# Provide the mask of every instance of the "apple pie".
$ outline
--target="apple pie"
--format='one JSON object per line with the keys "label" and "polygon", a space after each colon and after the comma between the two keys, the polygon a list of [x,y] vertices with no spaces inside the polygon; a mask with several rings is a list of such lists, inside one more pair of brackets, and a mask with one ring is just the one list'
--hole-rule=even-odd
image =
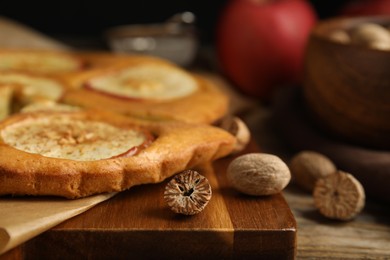
{"label": "apple pie", "polygon": [[166,61],[152,57],[117,55],[105,53],[88,53],[27,50],[0,50],[0,195],[48,195],[77,198],[100,193],[125,190],[135,185],[159,182],[176,173],[205,162],[217,159],[230,153],[237,139],[224,130],[208,125],[223,116],[227,112],[228,99],[216,86],[200,76],[188,72]]}
{"label": "apple pie", "polygon": [[207,80],[200,76],[183,70],[176,66],[160,59],[148,57],[134,56],[127,58],[125,63],[122,59],[120,64],[108,68],[85,71],[67,79],[71,89],[64,94],[63,102],[74,105],[90,108],[98,108],[103,107],[114,112],[132,116],[157,120],[176,120],[193,123],[212,123],[226,114],[228,106],[228,98],[217,87]]}
{"label": "apple pie", "polygon": [[236,139],[224,130],[207,125],[195,125],[177,121],[171,122],[146,121],[99,110],[84,110],[65,112],[36,112],[15,114],[0,122],[0,195],[10,194],[15,195],[50,195],[74,198],[100,193],[125,190],[135,185],[159,182],[176,173],[202,163],[216,159],[229,154],[232,150]]}
{"label": "apple pie", "polygon": [[200,76],[186,71],[162,59],[145,56],[112,54],[100,52],[67,52],[35,50],[0,49],[0,84],[9,84],[14,86],[13,98],[19,106],[17,112],[22,107],[38,100],[58,100],[61,96],[61,102],[73,105],[89,108],[99,108],[103,107],[108,110],[126,115],[156,120],[176,120],[193,123],[204,123],[211,124],[225,115],[228,108],[228,98],[212,83]]}

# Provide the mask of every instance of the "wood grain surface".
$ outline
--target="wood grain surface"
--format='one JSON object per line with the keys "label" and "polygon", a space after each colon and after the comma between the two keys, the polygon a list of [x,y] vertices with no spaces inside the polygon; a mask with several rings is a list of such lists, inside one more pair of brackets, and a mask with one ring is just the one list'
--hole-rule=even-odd
{"label": "wood grain surface", "polygon": [[[364,209],[354,220],[347,222],[329,220],[320,215],[315,208],[312,195],[298,188],[292,180],[288,187],[284,190],[283,194],[291,208],[297,222],[297,259],[352,259],[356,260],[361,259],[390,259],[390,209],[388,201],[368,199]],[[259,106],[258,108],[246,113],[243,117],[254,135],[256,141],[261,148],[262,152],[276,154],[288,163],[294,154],[299,151],[290,144],[280,132],[280,128],[291,129],[292,127],[291,122],[287,121],[284,126],[280,125],[276,128],[274,122],[274,108]],[[310,137],[303,133],[302,136],[296,138],[306,139]],[[389,181],[389,177],[382,180]]]}
{"label": "wood grain surface", "polygon": [[315,209],[313,199],[311,195],[303,191],[293,184],[292,184],[285,190],[284,194],[292,210],[297,221],[298,231],[297,248],[298,246],[297,259],[349,259],[353,260],[364,259],[390,259],[390,209],[386,205],[370,200],[366,201],[365,209],[354,220],[347,222],[330,220],[325,218]]}
{"label": "wood grain surface", "polygon": [[[254,197],[241,194],[232,189],[226,179],[226,169],[230,161],[236,157],[231,156],[217,161],[212,165],[205,165],[198,168],[199,172],[208,178],[212,188],[213,194],[211,201],[202,213],[194,216],[183,216],[175,214],[168,208],[163,199],[163,194],[166,182],[160,184],[139,186],[118,194],[114,198],[100,204],[88,211],[61,224],[4,255],[4,259],[19,259],[86,258],[123,259],[131,258],[162,259],[168,258],[183,259],[198,259],[202,257],[208,257],[228,259],[236,258],[255,259],[294,259],[296,247],[296,222],[282,194],[265,197]],[[252,142],[245,152],[255,152],[259,151],[256,145]]]}

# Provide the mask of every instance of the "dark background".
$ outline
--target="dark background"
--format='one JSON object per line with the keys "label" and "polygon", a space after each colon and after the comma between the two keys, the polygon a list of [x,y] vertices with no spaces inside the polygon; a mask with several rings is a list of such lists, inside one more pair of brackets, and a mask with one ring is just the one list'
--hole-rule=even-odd
{"label": "dark background", "polygon": [[[197,19],[196,24],[199,30],[199,36],[202,43],[212,43],[216,24],[221,11],[228,0],[200,0],[196,1],[190,0],[167,0],[153,1],[149,0],[127,1],[116,0],[100,1],[85,0],[73,1],[38,1],[40,0],[22,1],[18,0],[6,1],[2,0],[0,3],[0,16],[7,17],[28,25],[46,34],[69,43],[86,40],[94,40],[98,41],[102,40],[102,33],[109,27],[118,25],[140,23],[161,23],[177,12],[190,11],[196,15]],[[347,0],[310,0],[320,19],[335,15],[341,6]]]}

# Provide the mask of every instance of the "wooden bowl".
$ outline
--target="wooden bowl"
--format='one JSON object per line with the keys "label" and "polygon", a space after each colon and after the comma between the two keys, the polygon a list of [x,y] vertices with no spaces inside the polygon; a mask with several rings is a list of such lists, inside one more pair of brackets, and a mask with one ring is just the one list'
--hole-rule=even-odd
{"label": "wooden bowl", "polygon": [[340,43],[330,39],[330,33],[337,29],[349,30],[359,24],[366,22],[372,22],[384,25],[390,25],[390,16],[382,17],[334,18],[320,22],[313,30],[310,37],[305,58],[304,98],[308,109],[313,119],[325,130],[353,143],[367,145],[386,149],[390,148],[390,51],[379,50],[357,45]]}

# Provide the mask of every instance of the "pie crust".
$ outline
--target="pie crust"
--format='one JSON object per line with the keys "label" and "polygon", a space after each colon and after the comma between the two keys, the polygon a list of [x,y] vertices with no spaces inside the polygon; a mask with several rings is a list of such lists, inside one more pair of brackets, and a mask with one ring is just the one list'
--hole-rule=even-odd
{"label": "pie crust", "polygon": [[65,51],[44,50],[30,49],[0,49],[0,71],[17,71],[45,75],[67,76],[82,71],[88,70],[92,68],[106,68],[126,63],[133,59],[131,56],[120,54],[116,54],[105,52],[87,52]]}
{"label": "pie crust", "polygon": [[228,98],[214,84],[202,77],[185,71],[174,65],[160,59],[148,57],[134,56],[121,61],[117,65],[102,69],[89,70],[67,78],[71,90],[66,92],[62,101],[68,104],[90,108],[99,108],[103,107],[114,112],[126,115],[157,120],[176,120],[193,123],[212,123],[226,114],[228,107]]}
{"label": "pie crust", "polygon": [[83,61],[79,58],[71,53],[55,51],[41,50],[15,49],[0,49],[0,71],[19,71],[32,73],[52,75],[56,74],[67,73],[81,70],[84,66]]}
{"label": "pie crust", "polygon": [[235,138],[223,130],[207,125],[193,125],[181,122],[161,122],[136,119],[98,110],[69,112],[37,112],[16,114],[0,122],[0,195],[10,194],[15,195],[51,195],[72,198],[77,198],[99,193],[125,190],[135,185],[160,182],[176,173],[208,161],[214,160],[230,153],[235,145]]}
{"label": "pie crust", "polygon": [[[0,101],[0,115],[7,118],[0,120],[0,195],[48,195],[77,198],[100,193],[126,190],[135,185],[159,182],[185,169],[228,155],[234,147],[236,139],[224,130],[207,125],[224,116],[227,111],[228,99],[217,87],[202,77],[188,72],[166,61],[154,57],[121,55],[104,53],[62,52],[34,50],[0,50],[0,91],[4,94]],[[22,112],[8,116],[17,111]]]}
{"label": "pie crust", "polygon": [[[44,99],[56,100],[61,96],[61,101],[68,104],[90,108],[103,108],[126,115],[156,120],[175,120],[193,123],[204,123],[211,124],[225,115],[228,109],[228,98],[211,82],[201,76],[188,72],[169,62],[155,57],[106,53],[102,52],[66,52],[39,50],[7,49],[0,49],[0,84],[12,84],[16,85],[15,100],[22,106]],[[19,80],[1,82],[1,78],[8,77],[12,74],[19,76]],[[48,84],[49,81],[57,81],[65,86],[66,90],[63,94],[55,83]],[[34,83],[38,76],[43,84],[34,85],[32,89],[28,83],[29,78]],[[126,84],[115,78],[124,76]],[[36,91],[41,93],[35,96]],[[23,93],[29,91],[33,93]]]}

